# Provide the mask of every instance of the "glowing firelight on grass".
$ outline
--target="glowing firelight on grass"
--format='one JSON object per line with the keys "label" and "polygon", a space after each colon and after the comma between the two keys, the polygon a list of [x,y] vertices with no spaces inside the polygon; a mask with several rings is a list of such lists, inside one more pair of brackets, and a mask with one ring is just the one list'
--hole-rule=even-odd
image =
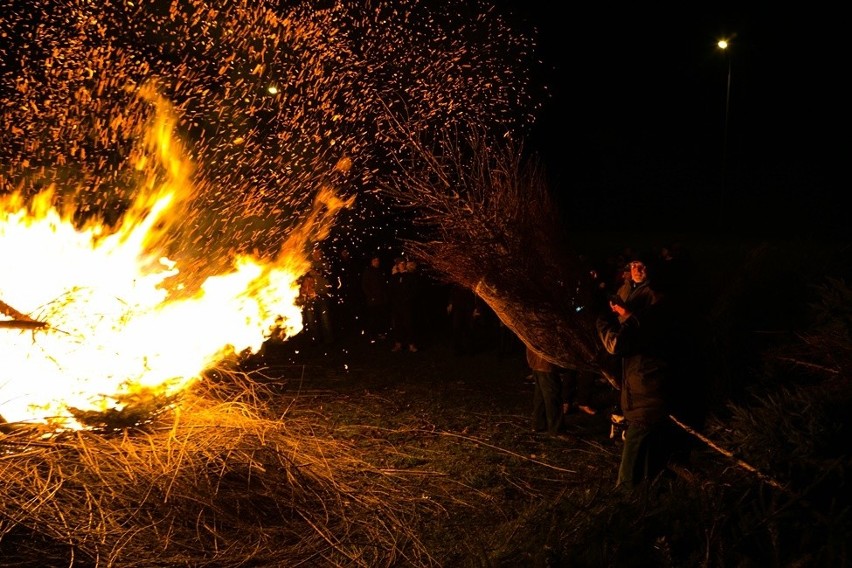
{"label": "glowing firelight on grass", "polygon": [[309,265],[303,252],[307,237],[331,222],[335,212],[348,204],[326,189],[320,191],[313,211],[301,229],[294,230],[275,261],[265,263],[247,256],[236,257],[230,270],[207,278],[194,290],[186,286],[194,277],[180,273],[182,268],[149,246],[155,234],[181,223],[181,205],[192,192],[191,168],[173,134],[174,119],[163,101],[142,90],[159,105],[156,119],[149,132],[148,153],[136,166],[166,171],[162,183],[148,183],[116,227],[111,229],[96,219],[76,228],[71,211],[61,212],[54,208],[55,194],[51,188],[27,203],[17,194],[0,200],[0,248],[6,267],[0,275],[1,299],[26,317],[48,325],[45,329],[10,325],[0,330],[0,415],[8,422],[46,422],[69,428],[81,426],[69,413],[69,407],[84,411],[121,410],[120,398],[141,390],[168,397],[197,379],[201,372],[233,353],[256,352],[278,319],[288,337],[301,330],[301,313],[294,303],[298,294],[297,280]]}

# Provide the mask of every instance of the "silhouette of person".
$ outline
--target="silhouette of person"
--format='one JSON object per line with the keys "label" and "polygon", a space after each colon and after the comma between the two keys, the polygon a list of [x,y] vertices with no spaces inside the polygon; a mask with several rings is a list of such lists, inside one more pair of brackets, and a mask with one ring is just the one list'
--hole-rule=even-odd
{"label": "silhouette of person", "polygon": [[447,311],[450,316],[451,338],[453,354],[459,356],[474,354],[475,349],[475,333],[476,321],[479,316],[476,293],[467,288],[459,285],[453,285],[450,290],[447,307]]}
{"label": "silhouette of person", "polygon": [[373,255],[369,263],[361,273],[360,286],[364,301],[364,325],[365,331],[371,341],[377,339],[382,340],[386,338],[389,327],[389,286],[388,277],[381,264],[381,259],[379,255]]}
{"label": "silhouette of person", "polygon": [[392,316],[392,332],[394,339],[393,351],[400,351],[405,345],[411,353],[418,351],[417,340],[416,316],[421,293],[421,285],[420,278],[416,271],[418,266],[415,261],[399,258],[393,270],[390,288]]}

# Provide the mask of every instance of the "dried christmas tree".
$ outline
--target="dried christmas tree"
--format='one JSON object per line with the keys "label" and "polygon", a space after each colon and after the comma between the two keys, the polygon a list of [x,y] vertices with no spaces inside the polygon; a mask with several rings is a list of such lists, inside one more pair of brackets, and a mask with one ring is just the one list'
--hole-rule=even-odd
{"label": "dried christmas tree", "polygon": [[407,136],[408,144],[394,155],[401,173],[383,188],[397,206],[412,213],[418,236],[405,241],[406,251],[434,269],[446,280],[473,290],[526,345],[556,365],[600,371],[597,361],[599,350],[595,336],[592,304],[595,292],[595,283],[583,256],[570,246],[543,169],[536,156],[525,156],[522,145],[504,139],[495,144],[482,130],[462,135],[446,132],[428,143],[413,135]]}

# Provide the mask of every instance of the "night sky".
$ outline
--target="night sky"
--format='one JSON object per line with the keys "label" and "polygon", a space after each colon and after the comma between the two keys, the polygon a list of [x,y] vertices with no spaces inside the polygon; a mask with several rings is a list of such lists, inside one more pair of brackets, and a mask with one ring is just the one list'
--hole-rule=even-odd
{"label": "night sky", "polygon": [[[537,0],[496,0],[493,4],[524,32],[535,33],[542,65],[533,71],[535,88],[547,92],[525,146],[542,157],[570,229],[598,231],[635,230],[795,236],[800,234],[848,238],[843,203],[849,185],[844,167],[850,151],[848,121],[848,32],[839,28],[847,19],[838,4],[824,9],[814,2],[786,8],[771,2],[677,2],[565,3]],[[723,37],[731,40],[727,56],[715,44]],[[26,2],[0,2],[0,7]],[[730,92],[726,89],[730,69]]]}
{"label": "night sky", "polygon": [[[848,236],[841,200],[848,191],[847,174],[840,169],[849,157],[847,63],[843,58],[840,8],[820,9],[811,4],[782,8],[776,3],[623,3],[628,7],[602,3],[532,5],[506,0],[526,25],[538,27],[543,64],[541,80],[552,89],[529,143],[541,154],[572,228],[587,230],[701,231],[760,236]],[[726,89],[729,61],[731,74],[727,139],[725,143]],[[729,58],[716,46],[717,39],[730,38]]]}

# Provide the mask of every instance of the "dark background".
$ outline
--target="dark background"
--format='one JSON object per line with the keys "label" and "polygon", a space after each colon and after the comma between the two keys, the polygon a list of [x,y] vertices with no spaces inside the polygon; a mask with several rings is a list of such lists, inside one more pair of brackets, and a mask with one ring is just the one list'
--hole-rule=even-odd
{"label": "dark background", "polygon": [[[848,239],[845,202],[849,184],[844,166],[849,158],[849,57],[847,19],[841,4],[822,2],[786,5],[776,2],[611,2],[564,3],[548,0],[496,0],[494,7],[536,38],[541,65],[533,71],[535,88],[544,93],[526,146],[542,157],[570,228],[583,231],[670,231],[755,236],[813,236]],[[715,42],[724,37],[731,39],[727,55],[718,49]],[[0,0],[0,8],[7,10],[25,2]],[[16,57],[6,57],[2,64],[14,65]],[[13,13],[27,13],[18,6]]]}
{"label": "dark background", "polygon": [[[571,227],[580,230],[623,230],[703,232],[756,236],[762,235],[843,237],[848,234],[843,206],[848,183],[841,166],[849,157],[848,107],[848,47],[840,48],[847,34],[840,29],[841,9],[803,2],[781,8],[778,3],[527,3],[505,0],[506,7],[521,24],[536,29],[542,60],[537,79],[550,90],[527,145],[541,155]],[[715,46],[722,37],[730,38],[728,55]],[[731,81],[727,107],[727,133],[725,137],[727,83],[729,64]]]}

